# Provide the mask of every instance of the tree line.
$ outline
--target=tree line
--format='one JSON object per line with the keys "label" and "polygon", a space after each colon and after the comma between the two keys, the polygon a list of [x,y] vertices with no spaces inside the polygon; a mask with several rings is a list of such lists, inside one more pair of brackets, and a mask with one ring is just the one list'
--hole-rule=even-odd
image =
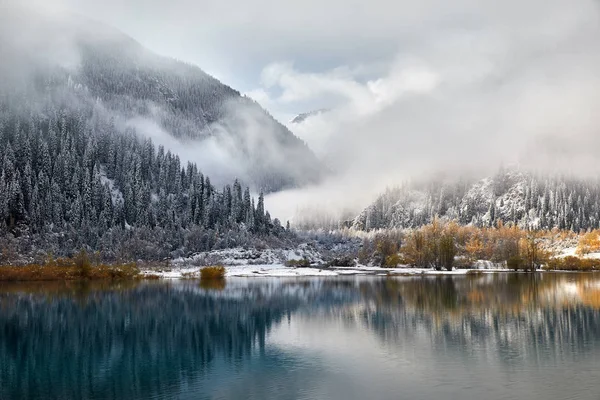
{"label": "tree line", "polygon": [[378,232],[365,238],[359,254],[359,262],[366,264],[370,263],[386,267],[396,267],[401,264],[428,268],[452,270],[454,268],[470,268],[480,260],[490,261],[498,267],[506,267],[511,269],[533,271],[543,266],[551,259],[552,253],[549,249],[552,243],[564,240],[565,232],[557,230],[551,231],[538,231],[524,230],[513,224],[504,225],[501,221],[494,227],[479,227],[461,225],[455,222],[449,222],[434,218],[433,223],[411,230],[387,230]]}
{"label": "tree line", "polygon": [[375,202],[361,213],[351,224],[355,229],[367,231],[390,228],[415,228],[431,223],[436,217],[478,227],[494,227],[500,220],[507,224],[515,224],[524,229],[546,230],[555,228],[565,230],[579,231],[600,228],[600,181],[596,179],[582,179],[570,176],[558,175],[543,175],[501,168],[494,176],[478,181],[460,179],[448,181],[436,180],[409,183],[388,190],[377,198]]}

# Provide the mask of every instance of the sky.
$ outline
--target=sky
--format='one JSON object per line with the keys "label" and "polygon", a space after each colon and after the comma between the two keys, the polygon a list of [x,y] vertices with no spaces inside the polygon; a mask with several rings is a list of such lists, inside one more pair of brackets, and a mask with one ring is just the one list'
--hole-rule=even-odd
{"label": "sky", "polygon": [[113,25],[155,52],[195,64],[224,82],[255,99],[284,124],[296,114],[322,108],[332,109],[297,125],[288,125],[336,172],[335,178],[318,188],[280,194],[273,207],[281,203],[302,209],[301,198],[318,208],[315,198],[326,198],[333,208],[361,208],[386,186],[426,173],[492,170],[502,164],[516,164],[534,168],[574,171],[582,175],[599,173],[600,79],[600,2],[596,0],[454,0],[388,1],[322,0],[217,0],[37,0],[39,6],[52,9],[66,8]]}

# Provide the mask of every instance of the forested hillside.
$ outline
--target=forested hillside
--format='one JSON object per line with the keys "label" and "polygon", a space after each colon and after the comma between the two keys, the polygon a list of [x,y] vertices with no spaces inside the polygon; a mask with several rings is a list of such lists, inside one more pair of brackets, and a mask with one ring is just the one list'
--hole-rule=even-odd
{"label": "forested hillside", "polygon": [[353,221],[353,228],[360,230],[369,230],[387,228],[409,228],[418,227],[432,222],[435,216],[480,227],[495,226],[500,219],[505,223],[514,223],[525,229],[549,229],[556,228],[576,231],[600,228],[600,181],[593,179],[587,180],[565,176],[555,176],[541,175],[515,170],[501,170],[494,176],[477,181],[462,180],[452,181],[435,181],[407,184],[387,191]]}
{"label": "forested hillside", "polygon": [[[82,249],[98,253],[105,260],[128,259],[156,260],[207,250],[237,246],[284,243],[292,236],[264,209],[263,193],[318,180],[321,171],[320,164],[305,144],[254,102],[194,66],[155,55],[124,34],[80,16],[39,15],[30,10],[0,5],[0,184],[0,255],[4,261],[21,257],[68,256]],[[255,201],[250,193],[261,193]]]}
{"label": "forested hillside", "polygon": [[82,248],[92,251],[99,250],[104,258],[154,259],[197,251],[248,244],[263,238],[287,235],[277,219],[273,221],[264,209],[262,193],[256,204],[247,187],[244,191],[238,180],[218,191],[194,164],[181,165],[179,157],[130,132],[119,132],[93,108],[80,107],[76,113],[48,108],[24,118],[19,117],[19,113],[2,101],[0,108],[0,233],[3,237],[4,253],[12,245],[12,251],[21,254],[40,254],[69,255]]}

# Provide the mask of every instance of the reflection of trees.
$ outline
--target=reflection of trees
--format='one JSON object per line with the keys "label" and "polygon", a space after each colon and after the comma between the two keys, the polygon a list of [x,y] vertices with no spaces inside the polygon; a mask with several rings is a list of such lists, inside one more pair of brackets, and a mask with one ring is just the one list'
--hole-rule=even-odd
{"label": "reflection of trees", "polygon": [[571,306],[580,303],[600,309],[600,302],[595,301],[600,298],[600,278],[592,274],[523,274],[508,273],[504,274],[487,274],[479,276],[456,277],[446,276],[390,279],[377,281],[366,281],[361,284],[361,292],[364,298],[373,299],[378,306],[385,307],[403,305],[417,311],[425,312],[435,318],[449,318],[473,311],[493,308],[498,313],[517,313],[525,309],[551,306]]}
{"label": "reflection of trees", "polygon": [[495,349],[500,357],[510,361],[506,354],[527,354],[533,352],[539,357],[562,357],[556,351],[568,345],[571,356],[585,351],[586,346],[600,345],[600,309],[596,301],[600,298],[599,280],[595,275],[575,274],[496,274],[477,277],[444,277],[390,280],[366,282],[361,285],[361,291],[364,297],[373,301],[364,303],[361,312],[362,323],[371,329],[387,342],[405,342],[414,340],[419,335],[428,335],[434,346],[461,352],[466,348]]}
{"label": "reflection of trees", "polygon": [[[420,341],[458,356],[476,347],[511,363],[510,354],[532,354],[537,360],[566,356],[559,352],[568,346],[571,356],[598,345],[600,340],[599,284],[594,275],[495,274],[474,277],[356,278],[274,280],[228,280],[226,287],[203,289],[195,282],[171,284],[159,283],[107,287],[100,285],[54,284],[15,286],[3,284],[0,288],[0,398],[147,398],[166,394],[176,397],[178,389],[201,379],[208,372],[229,365],[251,365],[253,370],[265,371],[265,383],[274,373],[289,355],[265,354],[265,343],[271,328],[293,314],[301,313],[305,318],[316,318],[323,324],[342,322],[347,329],[365,326],[390,346],[414,345]],[[256,375],[249,375],[247,383],[256,380]],[[258,382],[253,388],[259,393]]]}
{"label": "reflection of trees", "polygon": [[120,291],[90,290],[82,298],[53,294],[53,298],[37,294],[3,294],[0,301],[0,398],[148,398],[203,372],[217,356],[229,360],[241,360],[257,348],[263,348],[266,334],[285,314],[297,308],[298,302],[295,298],[282,299],[275,296],[259,302],[214,297],[191,286],[180,287],[160,284],[140,286],[132,290]]}
{"label": "reflection of trees", "polygon": [[204,288],[194,281],[173,284],[159,283],[140,284],[122,283],[112,286],[104,284],[52,283],[0,284],[0,398],[148,398],[166,391],[169,395],[181,385],[196,379],[221,360],[229,364],[247,360],[254,352],[263,353],[266,337],[272,327],[302,307],[337,307],[359,299],[353,282],[342,280],[233,280],[225,286]]}

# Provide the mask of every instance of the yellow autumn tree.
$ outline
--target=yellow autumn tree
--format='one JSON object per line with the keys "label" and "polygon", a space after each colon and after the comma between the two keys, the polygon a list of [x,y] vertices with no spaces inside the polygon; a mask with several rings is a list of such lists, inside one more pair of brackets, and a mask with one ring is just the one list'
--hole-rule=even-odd
{"label": "yellow autumn tree", "polygon": [[484,246],[482,241],[478,235],[474,235],[465,243],[465,251],[468,258],[470,262],[474,262],[482,258],[482,254]]}
{"label": "yellow autumn tree", "polygon": [[580,256],[584,256],[590,253],[600,251],[600,233],[598,230],[594,230],[585,234],[580,238],[576,252]]}

